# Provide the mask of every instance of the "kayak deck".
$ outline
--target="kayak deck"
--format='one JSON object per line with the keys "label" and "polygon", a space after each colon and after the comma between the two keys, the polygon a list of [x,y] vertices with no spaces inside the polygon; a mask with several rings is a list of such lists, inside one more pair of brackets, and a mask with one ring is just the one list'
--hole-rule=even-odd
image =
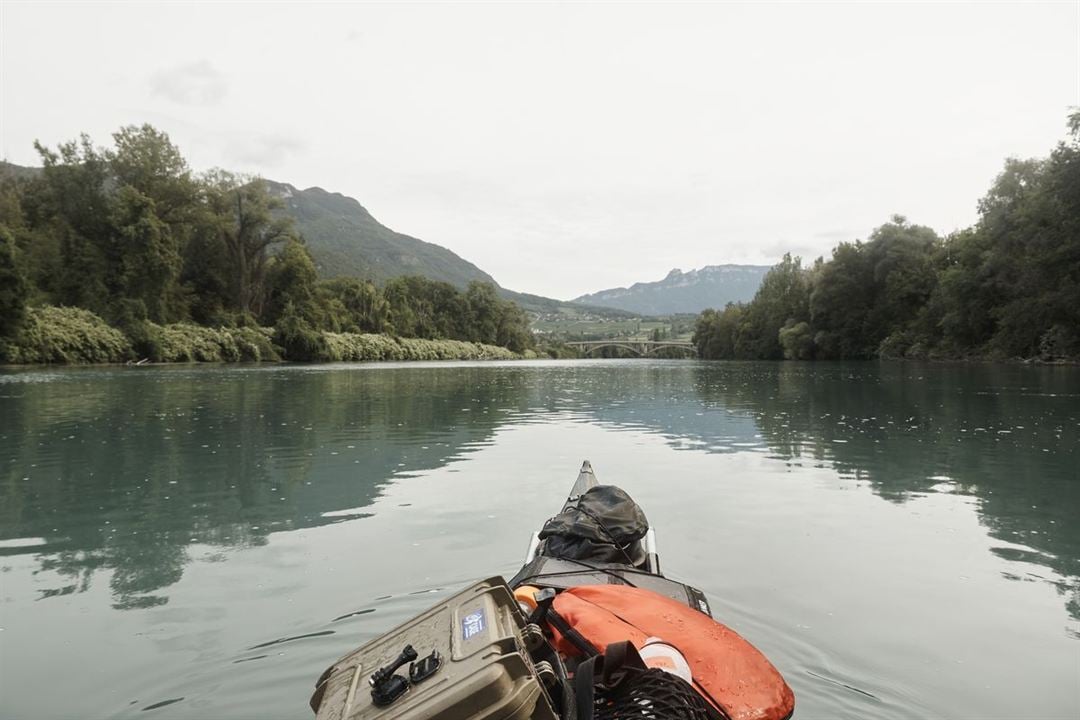
{"label": "kayak deck", "polygon": [[[711,617],[711,611],[705,594],[692,586],[664,577],[659,568],[659,559],[656,551],[654,530],[650,527],[644,539],[644,560],[639,566],[622,563],[605,563],[553,557],[544,554],[544,541],[539,540],[539,532],[533,533],[524,565],[508,583],[514,589],[524,585],[561,590],[584,585],[607,585],[616,584],[647,589],[678,601]],[[585,460],[562,508],[563,511],[574,507],[581,496],[600,484],[589,461]]]}

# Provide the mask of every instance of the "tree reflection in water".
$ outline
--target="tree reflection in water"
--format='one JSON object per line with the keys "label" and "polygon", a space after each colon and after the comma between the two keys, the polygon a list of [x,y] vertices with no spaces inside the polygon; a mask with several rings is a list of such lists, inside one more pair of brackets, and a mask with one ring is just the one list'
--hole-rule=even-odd
{"label": "tree reflection in water", "polygon": [[[0,546],[0,555],[35,553],[42,571],[54,572],[61,582],[40,592],[42,598],[85,591],[97,569],[108,569],[114,608],[142,608],[168,602],[164,590],[181,578],[192,543],[224,549],[264,544],[271,533],[361,518],[386,484],[411,473],[435,468],[490,440],[500,425],[534,421],[583,422],[659,433],[675,448],[703,452],[762,452],[789,464],[824,464],[866,483],[876,494],[894,504],[937,491],[974,496],[981,521],[1002,546],[993,551],[1001,557],[1049,567],[1072,616],[1080,620],[1080,530],[1073,515],[1080,504],[1080,376],[1075,368],[969,365],[629,361],[617,364],[593,363],[385,368],[168,368],[0,374],[4,422],[0,445],[11,459],[0,470],[0,540],[38,538],[37,543]],[[1005,576],[1020,580],[1045,579],[1017,571]]]}

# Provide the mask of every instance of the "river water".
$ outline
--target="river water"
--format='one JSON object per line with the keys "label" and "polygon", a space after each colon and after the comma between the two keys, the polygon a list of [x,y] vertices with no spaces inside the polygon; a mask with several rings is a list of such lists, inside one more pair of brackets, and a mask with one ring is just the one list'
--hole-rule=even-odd
{"label": "river water", "polygon": [[798,718],[1078,718],[1080,707],[1080,368],[895,364],[729,363],[633,360],[515,363],[0,370],[0,718],[306,718],[313,681],[338,657],[480,576],[511,575],[520,565],[530,531],[558,509],[583,459],[591,460],[601,481],[621,484],[641,503],[656,529],[664,571],[705,590],[717,617],[762,649],[794,687]]}

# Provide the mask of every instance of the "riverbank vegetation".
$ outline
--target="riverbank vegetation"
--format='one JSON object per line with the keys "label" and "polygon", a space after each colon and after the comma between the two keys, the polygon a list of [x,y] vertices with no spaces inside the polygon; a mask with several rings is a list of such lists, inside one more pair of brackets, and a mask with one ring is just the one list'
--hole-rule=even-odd
{"label": "riverbank vegetation", "polygon": [[259,327],[207,327],[186,323],[163,325],[145,322],[132,337],[112,327],[96,314],[81,308],[45,306],[28,310],[17,343],[0,337],[0,357],[12,364],[97,364],[130,362],[144,360],[159,363],[196,362],[239,362],[278,361],[286,357],[292,360],[325,362],[332,361],[477,360],[501,360],[536,357],[531,349],[518,354],[504,347],[464,341],[404,338],[372,333],[339,333],[302,328],[298,336],[296,326],[283,323],[275,329]]}
{"label": "riverbank vegetation", "polygon": [[532,355],[533,342],[527,316],[516,304],[499,298],[492,284],[473,282],[465,289],[419,276],[394,278],[379,286],[360,277],[320,280],[310,254],[282,208],[282,198],[274,196],[263,181],[217,170],[197,176],[166,134],[146,125],[124,128],[113,135],[113,148],[97,148],[87,136],[52,149],[36,145],[44,166],[40,171],[4,173],[0,180],[0,362],[113,362],[135,358],[159,361],[462,359]]}
{"label": "riverbank vegetation", "polygon": [[788,255],[768,273],[752,302],[703,312],[697,319],[694,340],[701,357],[757,359],[962,358],[1062,360],[1080,358],[1080,114],[1069,117],[1070,138],[1044,159],[1009,160],[980,205],[977,225],[943,237],[898,215],[872,232],[867,242],[840,243],[828,261],[820,258],[808,266]]}

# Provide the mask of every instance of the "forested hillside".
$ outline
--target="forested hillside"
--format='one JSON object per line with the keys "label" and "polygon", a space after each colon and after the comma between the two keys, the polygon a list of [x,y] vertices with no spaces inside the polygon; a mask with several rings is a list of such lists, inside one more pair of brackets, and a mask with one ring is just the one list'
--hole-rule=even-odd
{"label": "forested hillside", "polygon": [[897,215],[874,231],[866,241],[844,242],[834,249],[830,260],[819,259],[808,267],[789,255],[769,272],[751,303],[704,311],[698,319],[694,338],[702,358],[835,359],[886,357],[929,358],[1038,358],[1046,360],[1080,358],[1080,115],[1079,111],[1068,118],[1069,136],[1045,159],[1009,160],[979,205],[980,219],[974,226],[944,237]]}
{"label": "forested hillside", "polygon": [[[86,136],[53,149],[36,145],[44,166],[40,173],[8,172],[0,179],[0,362],[111,361],[128,356],[155,359],[263,359],[283,353],[289,359],[355,359],[374,350],[353,338],[331,338],[327,334],[384,334],[402,338],[454,340],[506,348],[518,353],[533,344],[524,311],[499,297],[493,284],[475,280],[464,287],[416,276],[393,277],[380,286],[356,277],[321,279],[293,219],[283,212],[283,199],[264,182],[218,170],[197,176],[165,134],[146,125],[125,127],[113,135],[113,147],[100,149]],[[382,348],[381,356],[394,357],[398,351]]]}
{"label": "forested hillside", "polygon": [[496,284],[491,276],[446,248],[391,230],[380,223],[355,199],[316,187],[300,190],[286,183],[266,181],[271,194],[281,198],[283,212],[293,218],[296,230],[303,238],[314,259],[321,277],[358,277],[379,282],[405,275],[418,275],[447,282],[463,289],[474,281]]}

